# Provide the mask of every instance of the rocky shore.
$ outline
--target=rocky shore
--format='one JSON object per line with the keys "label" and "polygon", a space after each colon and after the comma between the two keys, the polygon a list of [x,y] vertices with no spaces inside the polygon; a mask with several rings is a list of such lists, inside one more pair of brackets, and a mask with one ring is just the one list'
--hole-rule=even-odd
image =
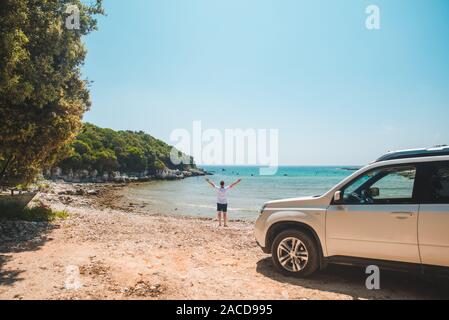
{"label": "rocky shore", "polygon": [[136,173],[108,172],[101,174],[96,170],[89,171],[89,170],[71,170],[65,172],[60,168],[57,167],[50,170],[48,170],[44,173],[44,177],[52,181],[63,180],[64,182],[77,183],[107,183],[111,182],[115,183],[146,182],[154,180],[179,180],[191,177],[210,175],[210,173],[202,169],[193,168],[186,170],[175,170],[169,169],[159,170],[152,174],[147,171]]}
{"label": "rocky shore", "polygon": [[367,290],[364,284],[366,279],[363,269],[344,267],[331,267],[309,279],[299,279],[284,277],[275,271],[270,260],[257,246],[254,240],[252,222],[232,221],[229,228],[218,228],[215,220],[172,216],[167,216],[156,207],[149,212],[145,209],[137,207],[130,208],[119,196],[123,184],[80,184],[57,182],[49,182],[48,188],[38,194],[38,201],[56,210],[66,210],[69,214],[67,218],[46,223],[0,220],[0,299],[412,299],[449,298],[448,287],[441,282],[432,282],[401,273],[382,272],[381,290]]}

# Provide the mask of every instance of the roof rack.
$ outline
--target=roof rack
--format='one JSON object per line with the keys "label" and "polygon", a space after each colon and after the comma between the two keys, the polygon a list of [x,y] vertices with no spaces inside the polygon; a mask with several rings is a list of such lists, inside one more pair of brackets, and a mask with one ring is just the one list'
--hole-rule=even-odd
{"label": "roof rack", "polygon": [[375,162],[380,162],[384,161],[401,159],[414,158],[449,155],[449,146],[445,145],[441,145],[443,146],[438,146],[430,148],[414,149],[404,150],[389,152],[379,158]]}

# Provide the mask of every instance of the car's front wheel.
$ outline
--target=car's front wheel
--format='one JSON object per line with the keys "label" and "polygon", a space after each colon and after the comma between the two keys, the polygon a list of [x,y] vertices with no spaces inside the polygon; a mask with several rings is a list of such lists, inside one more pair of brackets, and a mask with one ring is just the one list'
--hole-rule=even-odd
{"label": "car's front wheel", "polygon": [[272,244],[272,256],[273,262],[277,269],[285,275],[301,277],[307,277],[316,271],[319,266],[319,251],[315,240],[308,234],[302,231],[296,230],[286,230],[277,235]]}

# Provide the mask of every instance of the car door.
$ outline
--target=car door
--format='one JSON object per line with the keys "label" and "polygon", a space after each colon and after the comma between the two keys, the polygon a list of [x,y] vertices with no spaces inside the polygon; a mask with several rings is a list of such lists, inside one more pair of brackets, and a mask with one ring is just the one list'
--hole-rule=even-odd
{"label": "car door", "polygon": [[333,256],[345,256],[416,263],[420,263],[417,233],[419,205],[416,200],[415,191],[415,181],[417,168],[414,164],[405,166],[384,167],[371,170],[357,177],[342,188],[342,199],[340,203],[332,203],[329,207],[326,214],[326,236],[328,255]]}
{"label": "car door", "polygon": [[422,203],[420,207],[418,229],[418,240],[422,263],[425,265],[433,265],[449,267],[449,161],[444,162],[430,163],[426,166],[426,179],[423,179],[424,186],[423,191],[424,195]]}

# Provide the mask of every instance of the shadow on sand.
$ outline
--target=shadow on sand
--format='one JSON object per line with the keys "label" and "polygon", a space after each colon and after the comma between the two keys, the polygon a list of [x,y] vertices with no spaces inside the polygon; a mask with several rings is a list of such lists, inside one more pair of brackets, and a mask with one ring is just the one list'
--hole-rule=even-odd
{"label": "shadow on sand", "polygon": [[14,284],[15,282],[23,280],[20,276],[23,271],[24,270],[4,270],[4,268],[3,268],[11,258],[10,256],[0,254],[0,288],[6,286],[10,286]]}
{"label": "shadow on sand", "polygon": [[[277,272],[270,258],[261,259],[257,264],[257,272],[275,281],[311,289],[347,295],[355,299],[449,299],[449,279],[437,278],[439,279],[425,277],[404,272],[398,272],[386,270],[381,270],[380,284],[381,290],[370,290],[366,289],[365,283],[368,276],[365,272],[364,268],[350,266],[330,265],[324,270],[313,275],[309,278],[305,279],[284,276]],[[298,299],[302,297],[289,296],[292,299]]]}
{"label": "shadow on sand", "polygon": [[48,222],[30,222],[14,220],[15,221],[0,219],[0,289],[7,286],[11,286],[16,282],[23,280],[22,276],[21,276],[24,270],[8,268],[8,264],[12,259],[12,253],[16,253],[39,250],[46,242],[50,240],[47,236],[49,232],[57,226],[54,225]]}

